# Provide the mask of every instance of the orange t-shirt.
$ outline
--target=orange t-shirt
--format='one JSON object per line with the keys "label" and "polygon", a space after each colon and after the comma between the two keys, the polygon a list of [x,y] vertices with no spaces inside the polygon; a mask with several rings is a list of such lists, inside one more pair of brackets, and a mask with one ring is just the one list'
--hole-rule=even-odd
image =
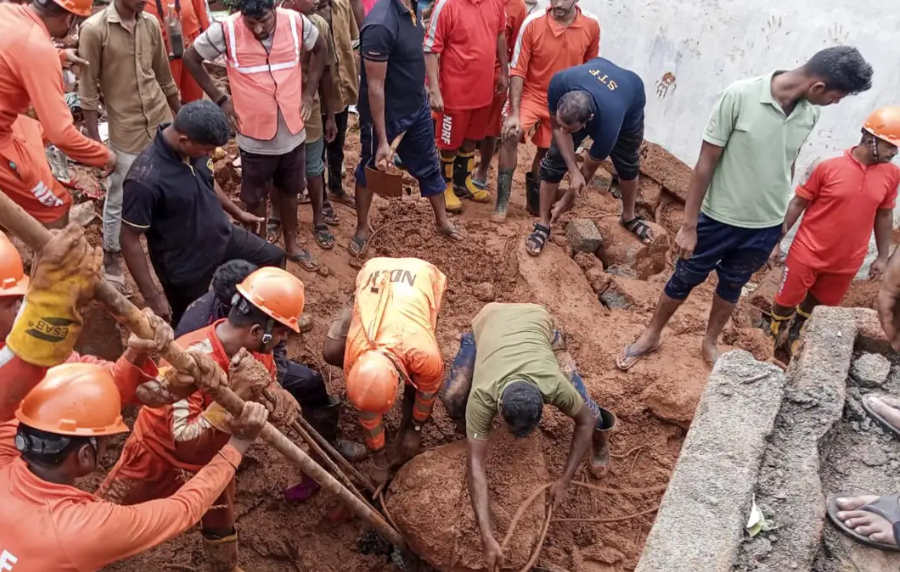
{"label": "orange t-shirt", "polygon": [[[72,159],[91,166],[102,167],[106,163],[108,152],[105,146],[84,136],[76,129],[64,95],[60,54],[53,45],[51,38],[44,24],[24,5],[1,3],[0,8],[0,155],[11,144],[13,137],[12,124],[33,105],[44,131],[44,136]],[[47,161],[42,154],[32,160]]]}
{"label": "orange t-shirt", "polygon": [[857,273],[865,258],[877,211],[881,209],[894,209],[900,182],[900,167],[891,163],[864,166],[853,157],[851,148],[841,156],[826,160],[817,165],[807,182],[797,187],[796,195],[809,201],[791,248],[791,254],[800,262],[812,268],[833,273]]}
{"label": "orange t-shirt", "polygon": [[491,105],[494,97],[494,74],[498,36],[504,33],[506,24],[503,0],[439,0],[433,10],[430,23],[424,39],[424,52],[440,55],[439,85],[445,109],[458,111],[483,108]]}
{"label": "orange t-shirt", "polygon": [[443,361],[435,336],[436,323],[446,285],[446,276],[431,263],[415,258],[373,258],[366,263],[357,275],[354,307],[345,350],[344,369],[346,376],[360,355],[369,350],[378,348],[390,353],[414,385],[422,392],[429,393],[438,390],[443,379]]}
{"label": "orange t-shirt", "polygon": [[515,44],[510,64],[510,76],[520,77],[524,79],[522,98],[538,103],[544,107],[548,105],[547,93],[550,82],[554,74],[565,69],[583,64],[592,59],[598,57],[601,31],[599,21],[596,16],[575,6],[578,13],[572,24],[566,27],[554,20],[548,7],[544,10],[537,10],[525,19]]}
{"label": "orange t-shirt", "polygon": [[[211,461],[219,449],[226,444],[230,436],[212,426],[202,415],[214,399],[200,391],[196,391],[187,398],[167,406],[155,408],[143,407],[138,414],[130,440],[137,439],[147,448],[164,460],[189,472],[195,472]],[[176,340],[179,346],[186,349],[200,349],[209,354],[227,375],[230,367],[230,359],[216,334],[216,327],[225,320],[220,320],[206,327],[184,335]],[[276,371],[273,355],[251,352],[256,359],[265,365],[274,379]]]}
{"label": "orange t-shirt", "polygon": [[[179,0],[180,15],[185,51],[201,33],[210,27],[209,15],[207,11],[207,6],[205,0]],[[157,5],[157,0],[146,0],[144,8],[145,12],[156,17],[160,24],[163,36],[166,43],[167,49],[171,49],[168,37],[168,28],[164,20],[160,15]],[[164,11],[169,10],[169,0],[159,0]],[[174,10],[174,0],[172,4]]]}
{"label": "orange t-shirt", "polygon": [[[507,61],[511,61],[514,48],[522,25],[527,16],[528,10],[527,6],[523,0],[504,0],[505,22],[504,33],[508,48]],[[500,68],[500,62],[496,59],[495,72],[495,78],[499,76]]]}

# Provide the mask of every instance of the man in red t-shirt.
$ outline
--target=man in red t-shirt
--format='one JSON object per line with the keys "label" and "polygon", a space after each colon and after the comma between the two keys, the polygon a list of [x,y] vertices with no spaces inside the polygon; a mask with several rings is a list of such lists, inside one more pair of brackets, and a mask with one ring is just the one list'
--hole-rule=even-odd
{"label": "man in red t-shirt", "polygon": [[[475,143],[484,138],[495,93],[505,93],[508,85],[508,57],[505,33],[506,19],[502,0],[440,0],[434,8],[424,42],[424,46],[430,105],[435,114],[437,146],[440,150],[442,172],[446,184],[445,195],[446,207],[449,212],[461,212],[462,204],[458,197],[484,202],[490,201],[490,193],[473,185],[471,175],[474,164]],[[500,63],[500,71],[495,81],[495,61]]]}
{"label": "man in red t-shirt", "polygon": [[[890,162],[897,154],[900,141],[900,106],[878,109],[870,115],[865,124],[860,144],[848,150],[841,156],[824,161],[817,166],[806,183],[798,187],[788,209],[782,231],[787,232],[805,211],[804,216],[788,255],[781,284],[772,309],[771,332],[779,346],[787,340],[792,343],[798,338],[802,327],[816,305],[837,306],[840,302],[866,257],[870,237],[874,228],[878,255],[869,272],[870,279],[880,279],[889,259],[893,213],[900,181],[900,168]],[[793,319],[791,327],[786,326]]]}

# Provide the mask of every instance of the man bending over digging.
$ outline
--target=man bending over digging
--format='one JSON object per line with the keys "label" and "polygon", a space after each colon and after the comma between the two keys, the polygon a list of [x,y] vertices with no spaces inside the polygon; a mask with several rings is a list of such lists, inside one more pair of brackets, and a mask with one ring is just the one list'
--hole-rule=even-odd
{"label": "man bending over digging", "polygon": [[567,352],[564,338],[547,309],[537,304],[489,303],[472,320],[473,332],[464,334],[441,398],[449,417],[461,424],[464,418],[467,438],[467,481],[477,522],[482,533],[488,571],[503,565],[501,545],[492,537],[487,482],[484,468],[489,434],[495,414],[501,413],[508,429],[517,438],[525,438],[538,426],[545,403],[553,405],[575,421],[572,443],[563,473],[550,490],[553,506],[558,508],[583,457],[592,447],[591,468],[595,473],[601,472],[609,463],[608,437],[616,422],[616,416],[590,399],[571,355]]}

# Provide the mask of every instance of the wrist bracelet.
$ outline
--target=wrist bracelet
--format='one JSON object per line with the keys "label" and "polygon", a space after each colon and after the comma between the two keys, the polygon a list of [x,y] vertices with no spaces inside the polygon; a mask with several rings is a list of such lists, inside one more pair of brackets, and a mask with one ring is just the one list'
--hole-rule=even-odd
{"label": "wrist bracelet", "polygon": [[217,452],[217,454],[227,461],[229,465],[231,465],[234,469],[236,471],[238,470],[238,466],[233,463],[222,451],[220,448]]}
{"label": "wrist bracelet", "polygon": [[220,107],[221,107],[222,104],[228,100],[228,93],[224,94],[216,101],[216,105]]}

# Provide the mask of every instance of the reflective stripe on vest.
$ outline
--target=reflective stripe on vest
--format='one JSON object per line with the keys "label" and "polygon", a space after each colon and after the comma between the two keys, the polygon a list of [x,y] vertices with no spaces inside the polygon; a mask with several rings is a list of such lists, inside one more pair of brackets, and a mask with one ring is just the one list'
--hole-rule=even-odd
{"label": "reflective stripe on vest", "polygon": [[228,65],[235,71],[244,74],[254,74],[271,72],[294,68],[300,64],[300,43],[296,29],[296,14],[292,11],[287,11],[289,17],[294,49],[294,59],[289,62],[270,63],[266,65],[247,67],[240,66],[237,55],[234,25],[235,20],[232,18],[225,19],[225,27],[228,43],[230,48],[228,56]]}

